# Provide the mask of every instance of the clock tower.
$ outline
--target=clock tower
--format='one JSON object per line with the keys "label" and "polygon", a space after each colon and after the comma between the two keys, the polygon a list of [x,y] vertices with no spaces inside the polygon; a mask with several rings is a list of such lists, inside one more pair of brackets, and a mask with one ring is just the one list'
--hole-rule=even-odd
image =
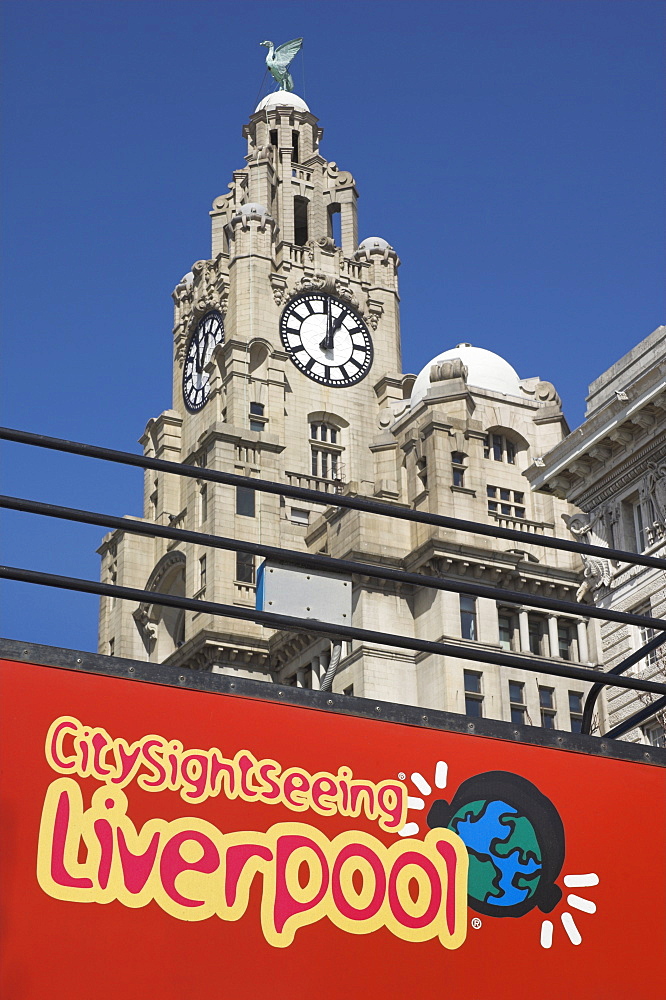
{"label": "clock tower", "polygon": [[[303,100],[291,92],[279,91],[261,101],[242,132],[247,142],[246,165],[234,172],[227,192],[214,200],[211,213],[212,247],[210,258],[196,262],[174,290],[173,407],[149,421],[141,441],[146,455],[329,492],[363,493],[389,500],[399,497],[394,473],[382,479],[382,452],[371,446],[381,424],[380,414],[404,396],[401,365],[396,253],[386,241],[376,237],[357,242],[357,189],[352,174],[324,158],[320,150],[323,131]],[[278,676],[274,632],[251,623],[102,598],[99,651],[121,656],[260,677]],[[208,482],[149,471],[145,473],[144,520],[292,549],[327,551],[326,535],[312,530],[326,508]],[[106,537],[101,548],[104,581],[239,606],[254,606],[256,564],[250,555],[115,532]],[[322,659],[329,645],[322,642]]]}

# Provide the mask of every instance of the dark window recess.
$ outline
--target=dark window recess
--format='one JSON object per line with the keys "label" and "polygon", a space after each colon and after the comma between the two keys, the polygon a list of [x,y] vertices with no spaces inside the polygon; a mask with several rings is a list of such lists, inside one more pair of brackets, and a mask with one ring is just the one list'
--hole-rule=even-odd
{"label": "dark window recess", "polygon": [[278,130],[277,129],[273,130],[270,130],[269,135],[269,141],[272,146],[277,147],[278,145]]}
{"label": "dark window recess", "polygon": [[240,583],[251,584],[255,584],[254,555],[244,552],[236,552],[236,581]]}
{"label": "dark window recess", "polygon": [[205,555],[199,558],[199,589],[204,590],[206,586],[207,568],[207,560]]}
{"label": "dark window recess", "polygon": [[465,464],[466,455],[459,452],[452,452],[452,471],[453,485],[457,487],[464,487]]}
{"label": "dark window recess", "polygon": [[251,402],[249,407],[251,415],[264,416],[265,414],[265,409],[264,404],[257,402]]}
{"label": "dark window recess", "polygon": [[328,207],[327,216],[328,214],[328,236],[332,238],[336,247],[341,247],[341,223],[340,204],[334,203]]}
{"label": "dark window recess", "polygon": [[510,615],[498,615],[498,621],[499,643],[502,648],[509,651],[513,648],[514,622]]}
{"label": "dark window recess", "polygon": [[509,681],[509,694],[511,718],[511,723],[526,724],[526,713],[524,689],[524,683],[515,681]]}
{"label": "dark window recess", "polygon": [[515,464],[515,457],[516,451],[514,442],[501,434],[491,434],[484,437],[484,458],[492,458],[496,461],[503,462],[510,464]]}
{"label": "dark window recess", "polygon": [[352,684],[343,689],[343,694],[349,696],[353,696],[354,694],[354,685]]}
{"label": "dark window recess", "polygon": [[576,733],[580,733],[582,728],[583,702],[583,693],[569,691],[569,704],[570,724],[571,732]]}
{"label": "dark window recess", "polygon": [[470,671],[464,671],[465,712],[466,715],[474,717],[483,717],[483,696],[481,688],[481,675]]}
{"label": "dark window recess", "polygon": [[305,245],[308,240],[308,200],[300,196],[294,197],[294,241],[296,245]]}
{"label": "dark window recess", "polygon": [[254,419],[250,419],[250,430],[252,431],[262,433],[265,429],[265,421],[258,420]]}
{"label": "dark window recess", "polygon": [[461,632],[462,638],[475,641],[478,637],[477,630],[476,598],[464,595],[460,595],[460,610]]}
{"label": "dark window recess", "polygon": [[570,660],[574,658],[572,654],[573,652],[573,630],[572,626],[562,623],[558,623],[558,652],[560,657],[566,660]]}
{"label": "dark window recess", "polygon": [[556,714],[554,700],[554,690],[550,688],[539,686],[539,693],[541,720],[542,728],[555,729],[555,718]]}
{"label": "dark window recess", "polygon": [[300,164],[300,138],[298,130],[292,130],[292,161]]}
{"label": "dark window recess", "polygon": [[244,487],[236,487],[236,513],[242,516],[255,517],[255,491]]}

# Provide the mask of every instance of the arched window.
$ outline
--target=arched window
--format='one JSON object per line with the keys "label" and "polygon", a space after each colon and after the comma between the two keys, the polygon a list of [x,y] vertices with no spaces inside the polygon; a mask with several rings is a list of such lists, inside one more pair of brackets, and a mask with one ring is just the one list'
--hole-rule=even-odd
{"label": "arched window", "polygon": [[[133,614],[151,662],[163,662],[183,644],[185,639],[185,616],[183,610],[144,602]],[[145,589],[159,593],[185,597],[185,573],[186,559],[182,552],[174,550],[163,557],[158,563],[150,576]]]}

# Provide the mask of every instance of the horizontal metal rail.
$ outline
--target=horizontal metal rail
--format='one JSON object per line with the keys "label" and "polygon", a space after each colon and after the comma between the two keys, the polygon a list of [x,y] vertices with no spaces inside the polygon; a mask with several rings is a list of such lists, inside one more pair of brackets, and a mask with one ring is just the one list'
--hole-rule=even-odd
{"label": "horizontal metal rail", "polygon": [[288,484],[249,478],[204,467],[194,466],[52,437],[0,426],[0,439],[157,471],[234,486],[329,506],[335,506],[420,523],[543,547],[602,557],[609,560],[666,570],[666,560],[652,556],[552,537],[420,511],[367,499],[295,487]]}
{"label": "horizontal metal rail", "polygon": [[652,627],[666,632],[666,620],[601,608],[591,605],[551,598],[448,578],[411,573],[393,568],[298,551],[158,524],[18,498],[0,495],[0,508],[2,508],[116,529],[140,535],[163,538],[233,551],[240,551],[292,565],[318,570],[389,580],[408,585],[489,598],[493,600],[626,624]]}
{"label": "horizontal metal rail", "polygon": [[133,601],[139,603],[148,603],[253,622],[273,629],[299,631],[340,639],[356,640],[517,669],[566,677],[587,683],[591,682],[666,695],[666,684],[632,677],[610,675],[598,670],[574,666],[568,663],[538,662],[534,659],[472,646],[424,640],[399,635],[277,614],[172,595],[12,567],[0,566],[0,578]]}
{"label": "horizontal metal rail", "polygon": [[[632,653],[608,671],[608,675],[618,676],[623,674],[633,666],[641,661],[650,653],[656,650],[666,642],[666,633],[652,638],[639,649]],[[584,704],[581,731],[585,734],[589,734],[591,730],[595,705],[602,688],[599,684],[594,684],[588,693]]]}

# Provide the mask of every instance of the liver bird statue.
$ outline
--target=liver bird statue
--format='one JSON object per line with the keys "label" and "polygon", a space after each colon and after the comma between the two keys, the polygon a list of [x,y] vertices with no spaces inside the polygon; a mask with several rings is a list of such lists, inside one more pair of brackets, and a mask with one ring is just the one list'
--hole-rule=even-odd
{"label": "liver bird statue", "polygon": [[279,85],[278,89],[291,92],[294,88],[293,78],[288,70],[290,64],[302,47],[303,39],[299,38],[287,42],[275,48],[272,41],[263,41],[259,44],[269,49],[266,58],[266,64],[271,74]]}

